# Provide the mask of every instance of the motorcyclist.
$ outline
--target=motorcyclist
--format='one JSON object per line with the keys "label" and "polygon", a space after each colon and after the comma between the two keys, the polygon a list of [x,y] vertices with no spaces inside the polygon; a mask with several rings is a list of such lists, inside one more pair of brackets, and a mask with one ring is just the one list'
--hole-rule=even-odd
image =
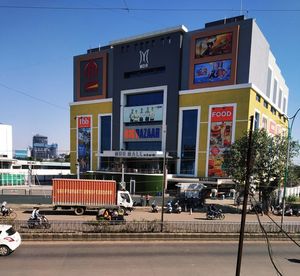
{"label": "motorcyclist", "polygon": [[211,216],[215,217],[218,212],[217,207],[216,209],[215,205],[211,204],[208,206],[208,214]]}
{"label": "motorcyclist", "polygon": [[3,216],[7,216],[9,212],[8,208],[6,207],[7,203],[5,200],[2,204],[1,209],[1,210]]}
{"label": "motorcyclist", "polygon": [[157,212],[158,211],[158,207],[155,200],[154,200],[151,205],[152,209],[152,212]]}
{"label": "motorcyclist", "polygon": [[35,207],[32,212],[30,219],[38,221],[40,224],[41,220],[41,215],[39,213],[39,207]]}

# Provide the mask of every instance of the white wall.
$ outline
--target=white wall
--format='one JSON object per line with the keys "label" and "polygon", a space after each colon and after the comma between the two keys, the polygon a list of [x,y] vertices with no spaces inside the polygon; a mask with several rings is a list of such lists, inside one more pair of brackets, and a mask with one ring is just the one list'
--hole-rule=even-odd
{"label": "white wall", "polygon": [[8,155],[6,156],[10,159],[12,159],[13,155],[12,138],[12,126],[8,125],[0,124],[0,155]]}

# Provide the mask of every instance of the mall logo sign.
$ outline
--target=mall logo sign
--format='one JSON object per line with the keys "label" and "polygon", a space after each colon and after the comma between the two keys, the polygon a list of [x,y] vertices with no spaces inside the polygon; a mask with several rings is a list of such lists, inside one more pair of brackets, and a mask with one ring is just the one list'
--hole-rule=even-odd
{"label": "mall logo sign", "polygon": [[140,69],[147,68],[149,64],[149,62],[148,58],[149,52],[150,50],[148,49],[144,52],[140,50],[139,52],[140,56],[140,58],[139,65]]}

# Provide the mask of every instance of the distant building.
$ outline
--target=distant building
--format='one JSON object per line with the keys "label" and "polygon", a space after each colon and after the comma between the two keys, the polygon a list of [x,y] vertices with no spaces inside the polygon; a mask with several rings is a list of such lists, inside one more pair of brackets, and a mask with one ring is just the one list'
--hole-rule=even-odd
{"label": "distant building", "polygon": [[12,159],[12,127],[11,125],[1,124],[0,122],[0,157]]}
{"label": "distant building", "polygon": [[31,148],[27,148],[29,149],[19,150],[15,150],[14,153],[14,158],[20,160],[24,160],[28,159],[31,155]]}
{"label": "distant building", "polygon": [[48,137],[37,134],[38,135],[33,136],[32,154],[33,159],[37,160],[44,159],[53,159],[57,158],[57,154],[58,146],[57,144],[48,144]]}

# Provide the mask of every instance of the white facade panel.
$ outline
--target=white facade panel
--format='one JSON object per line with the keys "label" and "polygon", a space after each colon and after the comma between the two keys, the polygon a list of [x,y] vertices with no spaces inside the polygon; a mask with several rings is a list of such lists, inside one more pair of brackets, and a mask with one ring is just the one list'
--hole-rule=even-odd
{"label": "white facade panel", "polygon": [[10,158],[8,159],[12,159],[13,155],[12,138],[12,126],[8,125],[0,124],[0,156]]}

